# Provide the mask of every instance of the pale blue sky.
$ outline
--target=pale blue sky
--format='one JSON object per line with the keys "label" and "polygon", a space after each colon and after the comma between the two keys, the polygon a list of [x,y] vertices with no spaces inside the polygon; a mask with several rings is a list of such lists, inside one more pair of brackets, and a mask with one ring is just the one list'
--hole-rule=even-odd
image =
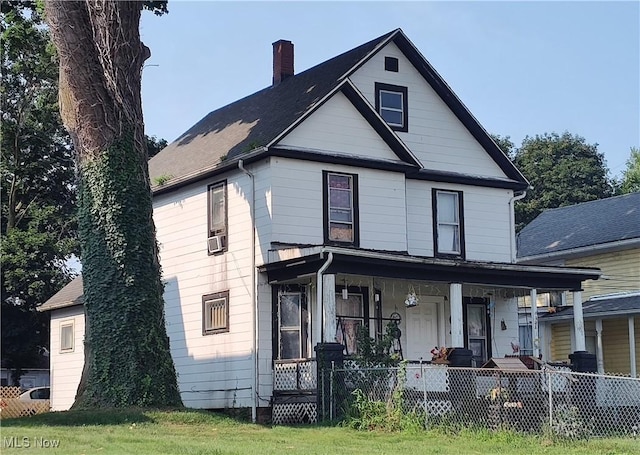
{"label": "pale blue sky", "polygon": [[235,2],[191,1],[169,0],[169,15],[157,17],[145,11],[141,26],[142,39],[153,53],[143,74],[143,102],[147,133],[172,141],[209,112],[270,85],[272,73],[272,42],[282,39],[292,40],[295,47],[295,71],[300,72],[396,28],[401,28],[489,132],[509,136],[517,146],[526,135],[568,131],[583,136],[590,143],[598,143],[614,176],[624,169],[630,146],[640,146],[640,2]]}

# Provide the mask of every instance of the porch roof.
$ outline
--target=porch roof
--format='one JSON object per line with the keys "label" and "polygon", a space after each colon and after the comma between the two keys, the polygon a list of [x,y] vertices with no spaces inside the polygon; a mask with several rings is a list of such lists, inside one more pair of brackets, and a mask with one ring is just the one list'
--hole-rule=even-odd
{"label": "porch roof", "polygon": [[581,290],[583,280],[597,280],[602,272],[596,268],[577,268],[470,261],[413,256],[407,254],[335,247],[300,247],[271,251],[270,262],[259,267],[260,272],[266,272],[270,282],[278,282],[291,280],[316,273],[332,254],[332,260],[325,272],[330,274],[343,273],[390,278],[421,280],[452,283],[456,282],[461,283],[547,290]]}
{"label": "porch roof", "polygon": [[[583,319],[591,319],[610,318],[630,316],[640,314],[640,292],[615,294],[594,297],[583,303]],[[569,306],[558,310],[554,313],[545,314],[540,316],[540,322],[552,322],[569,320],[573,320],[573,307]]]}

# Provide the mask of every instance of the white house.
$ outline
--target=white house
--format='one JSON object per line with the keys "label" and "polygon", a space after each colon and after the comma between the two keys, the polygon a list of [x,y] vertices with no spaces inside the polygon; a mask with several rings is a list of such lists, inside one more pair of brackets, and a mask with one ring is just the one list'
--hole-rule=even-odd
{"label": "white house", "polygon": [[[395,348],[405,359],[429,361],[434,346],[457,347],[458,364],[480,365],[490,358],[512,354],[511,342],[518,339],[517,297],[538,291],[571,290],[579,301],[583,281],[600,277],[598,269],[516,265],[513,202],[524,195],[529,184],[444,81],[399,28],[297,75],[293,67],[293,44],[285,40],[274,43],[273,84],[264,89],[212,112],[149,161],[157,230],[165,287],[166,323],[184,405],[196,408],[251,408],[254,414],[277,403],[277,372],[314,368],[315,349],[342,343],[346,356],[357,350],[355,337],[358,327],[366,327],[372,338],[379,335],[390,321],[398,321],[402,334]],[[73,352],[56,349],[52,338],[53,400],[63,387],[55,373],[67,363],[79,379],[79,366],[74,356],[80,350],[78,334]],[[82,324],[58,306],[52,316],[52,325],[74,320],[75,335]]]}

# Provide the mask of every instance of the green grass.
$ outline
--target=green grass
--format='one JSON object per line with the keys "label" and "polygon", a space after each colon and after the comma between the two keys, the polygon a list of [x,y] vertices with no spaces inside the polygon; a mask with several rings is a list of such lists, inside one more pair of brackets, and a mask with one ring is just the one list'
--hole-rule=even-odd
{"label": "green grass", "polygon": [[[400,433],[362,432],[342,427],[314,426],[286,426],[270,427],[241,422],[220,414],[191,410],[161,411],[129,409],[125,410],[77,411],[43,414],[28,418],[3,420],[0,429],[0,453],[95,454],[221,454],[449,454],[640,454],[640,439],[601,439],[586,441],[554,441],[538,436],[523,436],[505,432],[474,431],[466,430],[453,434],[440,430]],[[59,441],[58,448],[40,447],[42,439],[52,442]]]}

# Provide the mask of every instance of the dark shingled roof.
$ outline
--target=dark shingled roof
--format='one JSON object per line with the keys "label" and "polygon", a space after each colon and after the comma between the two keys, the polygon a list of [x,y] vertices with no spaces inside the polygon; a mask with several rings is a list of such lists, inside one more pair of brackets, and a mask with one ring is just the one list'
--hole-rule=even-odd
{"label": "dark shingled roof", "polygon": [[[401,160],[411,165],[417,164],[406,151],[405,146],[377,115],[372,119],[367,111],[371,108],[357,90],[349,85],[346,79],[388,42],[393,41],[506,175],[506,179],[493,179],[492,184],[520,190],[529,186],[526,180],[457,97],[446,83],[403,33],[399,28],[303,72],[286,79],[277,85],[271,86],[210,113],[149,161],[149,174],[155,194],[168,191],[191,181],[235,167],[238,159],[249,160],[256,159],[265,150],[261,147],[270,146],[286,132],[311,113],[339,88],[343,92],[387,143]],[[437,181],[450,181],[451,175],[433,173],[426,176]],[[161,185],[155,182],[160,176],[165,183]]]}
{"label": "dark shingled roof", "polygon": [[196,173],[201,169],[213,167],[223,159],[230,159],[257,148],[268,144],[302,116],[313,108],[341,82],[344,75],[378,46],[398,31],[395,30],[292,77],[286,79],[276,86],[271,86],[210,113],[149,161],[150,178],[165,176],[180,177]]}
{"label": "dark shingled roof", "polygon": [[[640,293],[627,294],[623,294],[599,297],[593,298],[583,303],[583,314],[584,318],[600,316],[612,316],[611,317],[623,315],[640,314]],[[554,313],[541,315],[541,318],[548,319],[573,319],[573,306],[568,306]]]}
{"label": "dark shingled roof", "polygon": [[47,311],[84,304],[83,287],[83,283],[82,276],[78,276],[69,283],[43,304],[38,307],[38,311]]}
{"label": "dark shingled roof", "polygon": [[518,235],[518,258],[548,254],[626,240],[640,239],[640,192],[628,194],[555,209],[546,210],[525,227]]}

